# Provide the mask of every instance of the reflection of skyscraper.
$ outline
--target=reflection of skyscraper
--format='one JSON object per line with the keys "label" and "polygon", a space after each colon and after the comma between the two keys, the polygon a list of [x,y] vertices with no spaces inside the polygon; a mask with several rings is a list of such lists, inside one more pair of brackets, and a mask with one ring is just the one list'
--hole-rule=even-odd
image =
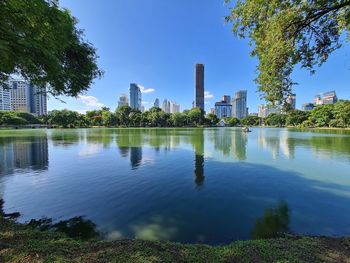
{"label": "reflection of skyscraper", "polygon": [[205,177],[204,176],[204,131],[203,129],[199,129],[194,132],[194,133],[191,138],[195,153],[194,166],[194,170],[195,182],[198,187],[202,186],[204,182]]}
{"label": "reflection of skyscraper", "polygon": [[135,169],[139,166],[140,166],[142,159],[142,147],[131,147],[130,150],[130,160],[132,168]]}
{"label": "reflection of skyscraper", "polygon": [[12,173],[16,169],[46,170],[48,167],[48,143],[46,135],[45,137],[37,137],[33,138],[30,142],[21,141],[17,138],[14,139],[17,141],[10,141],[0,146],[0,172],[7,174]]}
{"label": "reflection of skyscraper", "polygon": [[204,158],[203,154],[195,154],[195,161],[194,159],[195,164],[194,168],[195,182],[198,187],[202,186],[204,182],[205,177],[204,176]]}
{"label": "reflection of skyscraper", "polygon": [[204,109],[204,65],[202,64],[196,64],[195,67],[195,96],[194,107],[197,107],[202,109],[203,111]]}

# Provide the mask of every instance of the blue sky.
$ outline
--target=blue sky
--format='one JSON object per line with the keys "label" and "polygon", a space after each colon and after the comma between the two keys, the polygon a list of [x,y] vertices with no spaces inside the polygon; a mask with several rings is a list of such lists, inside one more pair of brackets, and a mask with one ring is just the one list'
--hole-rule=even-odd
{"label": "blue sky", "polygon": [[[98,108],[104,105],[115,110],[120,93],[128,93],[129,83],[138,83],[146,88],[142,98],[147,109],[157,97],[162,102],[164,98],[175,101],[181,105],[181,110],[191,107],[194,93],[194,63],[205,63],[206,109],[210,109],[221,96],[226,94],[231,96],[240,89],[248,89],[248,104],[250,112],[257,112],[257,106],[261,103],[254,81],[257,61],[249,55],[250,49],[247,40],[238,39],[230,31],[230,25],[224,24],[224,17],[229,11],[223,0],[121,0],[60,0],[60,5],[71,10],[72,14],[79,20],[78,27],[84,29],[86,37],[98,49],[99,65],[105,72],[104,78],[96,81],[89,91],[80,98],[62,98],[65,104],[53,98],[49,98],[49,110],[66,108],[81,111]],[[325,64],[312,77],[307,71],[296,68],[293,77],[300,84],[294,88],[297,95],[297,107],[300,108],[302,103],[311,101],[315,94],[335,89],[339,98],[350,99],[350,46],[348,42],[343,48],[335,52]]]}

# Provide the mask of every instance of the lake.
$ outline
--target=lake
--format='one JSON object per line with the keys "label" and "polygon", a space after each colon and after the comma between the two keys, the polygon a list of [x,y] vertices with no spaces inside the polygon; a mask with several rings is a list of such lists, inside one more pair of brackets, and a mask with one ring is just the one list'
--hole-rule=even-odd
{"label": "lake", "polygon": [[232,241],[275,236],[285,232],[299,234],[337,236],[350,235],[350,131],[321,131],[269,128],[253,128],[252,133],[244,133],[238,128],[192,129],[82,129],[60,130],[0,130],[0,199],[4,200],[3,209],[5,213],[20,212],[19,222],[28,222],[32,219],[48,218],[54,223],[74,218],[87,222],[105,239],[138,238],[156,240],[167,240],[188,243],[227,244]]}

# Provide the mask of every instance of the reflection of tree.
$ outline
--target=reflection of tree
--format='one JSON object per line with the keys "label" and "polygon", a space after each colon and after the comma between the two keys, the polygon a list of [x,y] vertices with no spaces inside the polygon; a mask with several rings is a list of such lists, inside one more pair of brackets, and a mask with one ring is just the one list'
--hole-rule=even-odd
{"label": "reflection of tree", "polygon": [[202,129],[196,129],[193,133],[193,134],[191,138],[192,144],[195,150],[194,169],[195,182],[198,187],[202,186],[204,182],[205,177],[204,176],[204,130]]}
{"label": "reflection of tree", "polygon": [[231,142],[233,151],[236,159],[241,161],[246,159],[246,147],[248,139],[247,138],[247,134],[240,131],[234,131],[236,132],[231,132]]}
{"label": "reflection of tree", "polygon": [[45,218],[37,220],[32,219],[28,224],[30,226],[35,227],[43,231],[49,230],[52,231],[65,233],[69,237],[83,240],[87,240],[99,237],[99,233],[96,229],[96,224],[91,221],[92,220],[85,219],[81,216],[77,216],[67,220],[62,220],[57,223],[53,224],[52,219],[48,218]]}
{"label": "reflection of tree", "polygon": [[289,208],[286,202],[281,202],[274,208],[270,208],[265,210],[263,217],[257,219],[255,226],[252,232],[252,238],[257,239],[272,238],[277,237],[284,233],[286,233],[289,229],[290,217],[290,213]]}
{"label": "reflection of tree", "polygon": [[68,146],[76,144],[79,142],[80,138],[79,134],[77,130],[71,130],[67,131],[63,130],[53,130],[51,134],[51,140],[52,140],[54,145],[57,146]]}
{"label": "reflection of tree", "polygon": [[236,133],[230,129],[220,128],[222,129],[215,129],[214,132],[214,145],[215,149],[220,151],[224,154],[223,155],[227,156],[230,154],[231,148],[231,139],[232,133]]}
{"label": "reflection of tree", "polygon": [[263,129],[258,131],[258,142],[261,147],[265,149],[269,149],[271,152],[274,159],[280,154],[280,150],[281,151],[283,155],[289,159],[293,159],[294,158],[295,148],[294,144],[289,143],[291,138],[292,138],[289,133],[288,130],[269,130]]}
{"label": "reflection of tree", "polygon": [[[34,227],[44,231],[48,230],[58,232],[64,233],[69,237],[83,240],[87,240],[99,237],[100,233],[96,229],[96,224],[91,221],[92,220],[85,219],[81,216],[77,216],[67,220],[63,220],[53,224],[53,220],[50,218],[43,218],[38,220],[32,219],[28,224],[28,226]],[[17,212],[9,214],[6,214],[3,209],[4,202],[3,199],[0,199],[0,217],[9,218],[13,219],[19,217],[20,213]]]}

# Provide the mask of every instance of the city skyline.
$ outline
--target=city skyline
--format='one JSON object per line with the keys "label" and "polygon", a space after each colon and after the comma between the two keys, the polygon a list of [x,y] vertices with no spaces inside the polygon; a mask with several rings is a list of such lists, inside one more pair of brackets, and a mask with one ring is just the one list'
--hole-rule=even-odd
{"label": "city skyline", "polygon": [[[95,109],[102,104],[112,109],[116,107],[117,96],[128,91],[129,83],[134,82],[144,85],[147,93],[142,94],[146,109],[152,105],[155,98],[170,98],[180,104],[184,110],[192,107],[193,97],[193,66],[196,62],[205,64],[206,77],[205,82],[205,108],[208,113],[216,102],[225,94],[233,95],[234,91],[244,89],[248,90],[248,107],[251,112],[257,112],[259,104],[267,103],[260,100],[254,80],[257,76],[256,71],[257,60],[249,56],[251,49],[248,45],[247,41],[236,38],[231,32],[230,25],[224,24],[224,18],[228,13],[227,7],[216,1],[208,1],[199,5],[197,0],[182,0],[174,2],[168,2],[157,0],[151,2],[119,1],[113,2],[101,0],[98,5],[93,1],[75,1],[61,0],[60,5],[69,9],[79,20],[78,27],[85,29],[86,37],[96,46],[100,57],[98,61],[105,74],[103,78],[96,81],[86,94],[81,95],[77,99],[62,97],[65,104],[53,98],[49,100],[49,110],[67,108],[80,111]],[[296,66],[292,76],[295,81],[299,83],[292,90],[298,97],[296,106],[300,109],[302,104],[309,102],[316,94],[329,90],[336,90],[339,98],[350,99],[349,85],[350,81],[350,45],[345,46],[331,54],[327,62],[312,75]],[[130,23],[130,17],[137,16],[143,23]],[[183,17],[180,22],[177,17]],[[105,34],[106,30],[111,34]]]}

